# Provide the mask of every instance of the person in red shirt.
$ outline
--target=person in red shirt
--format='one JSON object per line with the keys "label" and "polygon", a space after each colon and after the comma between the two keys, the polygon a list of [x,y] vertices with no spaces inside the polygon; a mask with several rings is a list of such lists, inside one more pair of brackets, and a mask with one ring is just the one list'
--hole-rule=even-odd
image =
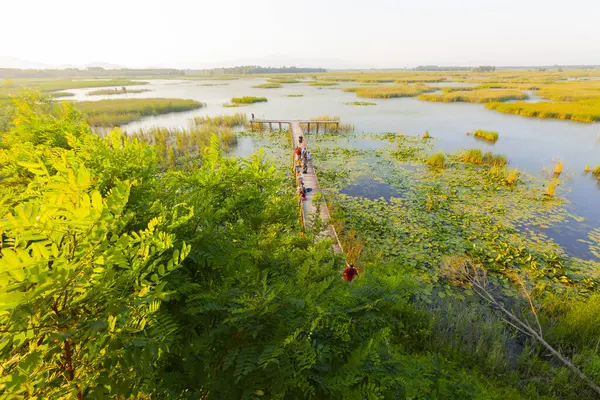
{"label": "person in red shirt", "polygon": [[352,265],[354,264],[349,264],[347,268],[345,269],[343,274],[344,276],[344,280],[350,282],[352,282],[355,277],[359,274],[358,270]]}

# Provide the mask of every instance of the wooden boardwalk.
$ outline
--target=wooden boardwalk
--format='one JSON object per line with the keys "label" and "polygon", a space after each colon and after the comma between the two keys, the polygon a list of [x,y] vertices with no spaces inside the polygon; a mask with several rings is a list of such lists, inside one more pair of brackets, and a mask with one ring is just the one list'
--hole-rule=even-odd
{"label": "wooden boardwalk", "polygon": [[[344,253],[336,231],[331,222],[330,214],[315,171],[312,158],[308,163],[308,169],[303,179],[306,190],[307,188],[306,200],[302,201],[302,205],[303,223],[306,228],[311,228],[318,210],[313,199],[317,193],[321,193],[322,200],[320,206],[319,214],[321,218],[324,228],[322,235],[329,237],[332,241],[334,251],[339,254]],[[300,125],[301,121],[287,121],[290,125],[290,129],[292,137],[292,145],[293,149],[300,145],[299,137],[303,135],[303,142],[308,150],[310,150],[308,141],[306,135],[304,135]]]}

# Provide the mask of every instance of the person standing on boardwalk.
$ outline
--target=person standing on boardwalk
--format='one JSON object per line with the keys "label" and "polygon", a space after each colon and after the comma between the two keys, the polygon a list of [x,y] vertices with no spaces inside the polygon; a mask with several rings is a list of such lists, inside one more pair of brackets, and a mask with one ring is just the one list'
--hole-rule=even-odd
{"label": "person standing on boardwalk", "polygon": [[254,113],[251,113],[251,119],[254,120],[255,118]]}

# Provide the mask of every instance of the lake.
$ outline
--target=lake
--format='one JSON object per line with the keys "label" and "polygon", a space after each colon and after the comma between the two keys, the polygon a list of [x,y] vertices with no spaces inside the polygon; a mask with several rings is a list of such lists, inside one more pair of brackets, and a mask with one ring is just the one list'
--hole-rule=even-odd
{"label": "lake", "polygon": [[[589,163],[593,167],[600,164],[600,124],[586,124],[567,121],[537,119],[499,113],[485,108],[483,104],[459,103],[430,103],[411,98],[381,99],[365,99],[377,106],[351,106],[343,103],[359,100],[354,93],[340,91],[344,87],[357,86],[356,82],[341,82],[338,86],[324,87],[309,86],[305,83],[285,84],[280,89],[263,89],[250,87],[266,82],[264,78],[230,80],[150,80],[148,85],[135,87],[152,90],[144,93],[101,96],[86,96],[88,92],[98,88],[68,90],[76,95],[71,100],[90,100],[157,97],[193,99],[206,103],[206,107],[201,109],[146,118],[123,126],[128,131],[157,126],[172,128],[187,128],[192,117],[203,115],[235,114],[239,112],[254,113],[256,118],[273,119],[310,119],[321,115],[340,116],[342,123],[354,124],[356,133],[398,132],[411,135],[421,135],[426,131],[436,139],[436,146],[445,152],[474,147],[507,155],[512,167],[540,176],[549,174],[558,159],[565,162],[558,194],[565,197],[572,203],[568,205],[568,211],[585,219],[581,222],[573,222],[565,226],[549,228],[544,232],[566,248],[567,253],[588,258],[580,239],[586,239],[590,229],[600,226],[600,186],[595,178],[583,172],[585,165]],[[267,97],[269,101],[236,108],[222,107],[231,97],[256,96]],[[497,131],[501,137],[494,145],[465,135],[477,129]],[[247,139],[242,142],[244,155],[251,152],[252,144]],[[303,94],[303,97],[286,97],[291,94]],[[371,190],[377,190],[378,185],[371,185]],[[445,82],[441,86],[458,84]]]}

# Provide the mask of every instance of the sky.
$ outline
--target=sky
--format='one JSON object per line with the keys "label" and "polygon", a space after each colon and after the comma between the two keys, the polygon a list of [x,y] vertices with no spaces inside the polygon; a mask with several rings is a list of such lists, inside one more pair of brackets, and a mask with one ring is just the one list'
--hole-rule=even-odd
{"label": "sky", "polygon": [[0,0],[0,56],[11,57],[53,65],[82,65],[94,62],[111,63],[129,67],[153,67],[198,68],[256,63],[270,66],[289,65],[335,68],[401,68],[427,64],[446,65],[549,65],[600,64],[600,0],[411,0],[168,0]]}

